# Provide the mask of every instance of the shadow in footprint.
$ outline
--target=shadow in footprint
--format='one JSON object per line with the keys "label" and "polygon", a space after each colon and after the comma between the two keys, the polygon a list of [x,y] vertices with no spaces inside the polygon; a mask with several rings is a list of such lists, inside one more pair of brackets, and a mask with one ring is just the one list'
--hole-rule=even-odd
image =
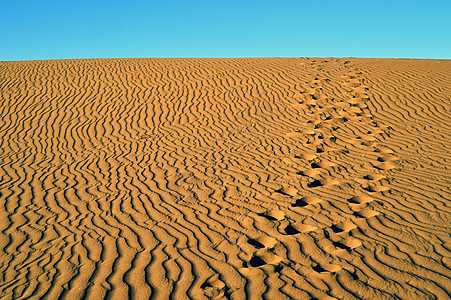
{"label": "shadow in footprint", "polygon": [[317,265],[313,267],[313,270],[319,273],[323,273],[328,271],[326,270],[319,265]]}
{"label": "shadow in footprint", "polygon": [[312,177],[319,174],[320,172],[319,170],[315,169],[311,169],[309,170],[302,170],[297,172],[296,174],[299,175],[303,176]]}
{"label": "shadow in footprint", "polygon": [[320,180],[314,180],[314,181],[307,184],[308,187],[311,188],[318,187],[323,185]]}
{"label": "shadow in footprint", "polygon": [[322,202],[322,200],[321,199],[316,197],[311,197],[307,196],[297,200],[296,201],[294,204],[291,205],[294,207],[304,207],[308,205],[314,204]]}
{"label": "shadow in footprint", "polygon": [[278,221],[278,219],[272,216],[262,213],[258,214],[258,215],[267,219],[271,221]]}
{"label": "shadow in footprint", "polygon": [[334,233],[340,233],[345,231],[343,229],[336,226],[337,225],[333,225],[332,224],[331,229]]}
{"label": "shadow in footprint", "polygon": [[362,204],[373,201],[374,200],[370,197],[366,196],[354,196],[346,200],[352,204]]}
{"label": "shadow in footprint", "polygon": [[386,178],[386,176],[382,175],[376,175],[368,174],[370,175],[365,175],[363,178],[363,179],[372,181],[376,181]]}
{"label": "shadow in footprint", "polygon": [[335,224],[330,227],[333,232],[336,233],[348,232],[358,227],[353,223],[349,221],[346,221],[341,223]]}
{"label": "shadow in footprint", "polygon": [[387,162],[397,160],[397,158],[393,156],[380,156],[382,157],[378,157],[377,160],[377,161],[382,162]]}
{"label": "shadow in footprint", "polygon": [[312,162],[311,167],[315,169],[316,168],[321,168],[321,166],[317,163],[313,163]]}
{"label": "shadow in footprint", "polygon": [[370,210],[362,210],[364,211],[354,212],[353,215],[355,216],[362,219],[366,219],[369,218],[374,217],[380,214],[379,212]]}
{"label": "shadow in footprint", "polygon": [[311,168],[315,169],[320,168],[326,168],[334,166],[336,164],[329,162],[314,162],[311,164]]}
{"label": "shadow in footprint", "polygon": [[333,185],[339,184],[340,183],[336,180],[332,179],[315,179],[315,180],[307,184],[308,187],[311,188],[322,186]]}
{"label": "shadow in footprint", "polygon": [[275,265],[279,264],[282,260],[282,258],[272,253],[265,251],[259,250],[256,254],[255,253],[251,259],[250,259],[248,263],[243,263],[243,266],[249,265],[250,266],[256,268],[269,264],[271,265]]}
{"label": "shadow in footprint", "polygon": [[393,169],[397,167],[393,162],[380,162],[376,163],[373,163],[373,167],[380,170],[388,170]]}
{"label": "shadow in footprint", "polygon": [[339,267],[341,266],[329,264],[322,266],[318,264],[319,265],[314,266],[313,269],[315,271],[322,274],[330,273],[334,273],[339,271],[343,268]]}
{"label": "shadow in footprint", "polygon": [[305,233],[313,231],[318,229],[318,227],[312,225],[302,224],[290,224],[284,229],[284,233],[288,235],[293,235],[301,233]]}
{"label": "shadow in footprint", "polygon": [[274,192],[281,194],[285,196],[295,196],[298,192],[298,190],[296,188],[292,187],[285,187],[277,190]]}
{"label": "shadow in footprint", "polygon": [[278,221],[282,220],[285,216],[285,213],[282,211],[276,210],[272,210],[264,213],[259,213],[258,215],[267,219],[271,221]]}
{"label": "shadow in footprint", "polygon": [[301,232],[299,231],[291,225],[288,225],[284,230],[284,232],[288,235],[293,235],[298,234]]}
{"label": "shadow in footprint", "polygon": [[254,258],[253,256],[249,262],[249,265],[252,267],[259,267],[267,264],[266,263],[263,259],[259,258],[261,257],[254,256]]}
{"label": "shadow in footprint", "polygon": [[346,250],[348,252],[358,247],[362,246],[362,242],[359,240],[352,237],[349,237],[339,241],[332,242],[333,246],[338,249],[340,249],[338,251],[342,250]]}
{"label": "shadow in footprint", "polygon": [[372,193],[383,192],[390,190],[390,188],[385,186],[379,185],[367,185],[369,186],[362,188],[368,192]]}
{"label": "shadow in footprint", "polygon": [[261,243],[256,240],[252,239],[250,239],[249,238],[248,243],[256,248],[261,249],[261,248],[265,248],[265,246]]}
{"label": "shadow in footprint", "polygon": [[274,247],[277,243],[277,240],[269,236],[258,236],[260,237],[252,238],[248,238],[247,243],[258,249],[266,248],[270,248]]}
{"label": "shadow in footprint", "polygon": [[314,159],[318,157],[317,156],[312,154],[301,154],[299,155],[295,155],[295,158],[300,159],[302,159],[309,160],[309,161]]}
{"label": "shadow in footprint", "polygon": [[299,199],[293,204],[291,205],[294,207],[304,207],[310,204],[306,202],[301,199]]}
{"label": "shadow in footprint", "polygon": [[333,246],[337,248],[343,249],[349,251],[353,249],[347,246],[342,243],[338,242],[333,242]]}

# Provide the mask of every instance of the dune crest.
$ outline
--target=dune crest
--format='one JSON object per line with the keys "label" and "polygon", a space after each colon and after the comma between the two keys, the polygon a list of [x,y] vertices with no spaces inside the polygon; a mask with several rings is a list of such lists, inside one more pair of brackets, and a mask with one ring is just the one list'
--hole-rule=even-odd
{"label": "dune crest", "polygon": [[258,58],[252,59],[110,59],[0,62],[0,179],[0,298],[95,299],[151,299],[242,299],[246,297],[276,299],[379,299],[392,297],[448,299],[451,285],[451,190],[450,179],[451,119],[451,60]]}

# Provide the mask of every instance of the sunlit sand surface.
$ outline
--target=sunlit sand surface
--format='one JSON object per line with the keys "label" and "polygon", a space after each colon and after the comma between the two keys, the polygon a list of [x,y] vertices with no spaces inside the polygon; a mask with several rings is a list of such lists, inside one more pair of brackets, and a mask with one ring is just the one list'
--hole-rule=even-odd
{"label": "sunlit sand surface", "polygon": [[449,299],[451,287],[451,119],[451,60],[269,58],[265,59],[112,59],[0,62],[0,299],[150,299],[312,299],[434,299]]}

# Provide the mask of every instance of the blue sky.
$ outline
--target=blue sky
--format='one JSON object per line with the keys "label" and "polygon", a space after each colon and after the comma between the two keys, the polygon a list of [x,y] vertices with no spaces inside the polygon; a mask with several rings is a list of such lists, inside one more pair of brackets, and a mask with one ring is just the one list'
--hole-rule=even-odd
{"label": "blue sky", "polygon": [[347,0],[323,1],[281,0],[277,1],[253,0],[179,1],[173,0],[163,1],[92,1],[1,0],[0,5],[0,61],[21,60],[83,58],[145,57],[351,57],[451,58],[451,0],[433,1],[403,0],[383,1],[369,0],[353,1]]}

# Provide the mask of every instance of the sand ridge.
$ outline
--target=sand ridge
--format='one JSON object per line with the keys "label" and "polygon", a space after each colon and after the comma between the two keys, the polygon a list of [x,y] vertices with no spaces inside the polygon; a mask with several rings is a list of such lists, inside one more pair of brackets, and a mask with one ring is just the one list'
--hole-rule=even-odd
{"label": "sand ridge", "polygon": [[450,60],[337,59],[331,58],[258,58],[252,59],[112,59],[0,62],[0,131],[2,135],[0,152],[0,232],[0,298],[55,298],[218,299],[296,299],[429,298],[448,299],[451,285],[450,134]]}

